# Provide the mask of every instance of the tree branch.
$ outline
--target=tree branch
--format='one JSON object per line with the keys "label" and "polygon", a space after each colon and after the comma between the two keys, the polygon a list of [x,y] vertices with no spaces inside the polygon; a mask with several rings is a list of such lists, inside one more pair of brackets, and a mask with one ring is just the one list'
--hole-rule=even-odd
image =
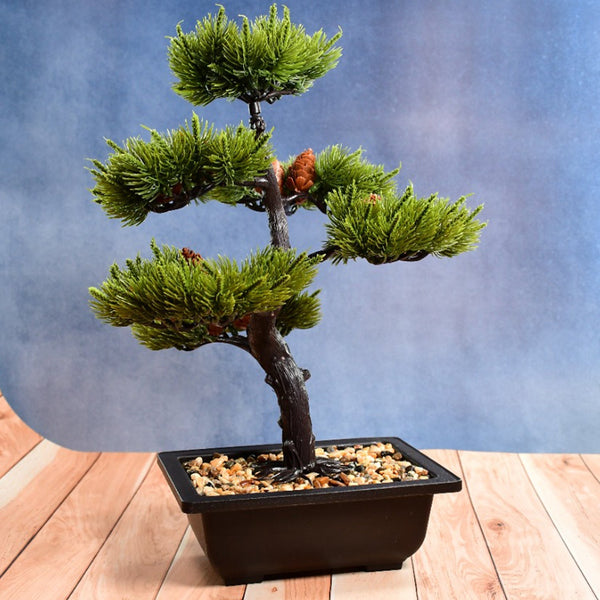
{"label": "tree branch", "polygon": [[250,128],[255,130],[257,138],[264,133],[266,128],[266,124],[261,114],[260,101],[255,100],[248,103],[250,114]]}
{"label": "tree branch", "polygon": [[214,340],[214,342],[222,343],[231,345],[239,348],[251,354],[252,353],[247,336],[233,335],[228,337],[220,337]]}
{"label": "tree branch", "polygon": [[214,188],[216,184],[210,183],[203,186],[196,186],[188,192],[184,191],[178,193],[174,193],[173,196],[168,197],[161,194],[153,201],[149,203],[148,208],[151,212],[160,213],[166,213],[186,206],[195,199],[205,194]]}
{"label": "tree branch", "polygon": [[[417,262],[427,257],[430,253],[424,250],[407,252],[392,260],[390,260],[383,258],[379,261],[375,261],[374,259],[367,259],[372,264],[387,264],[399,261],[410,262]],[[339,251],[340,247],[329,247],[331,248],[319,250],[309,254],[308,258],[314,258],[321,257],[322,261],[327,260]]]}
{"label": "tree branch", "polygon": [[262,199],[248,196],[237,201],[237,204],[243,205],[252,210],[258,212],[265,212],[265,208],[263,204]]}
{"label": "tree branch", "polygon": [[328,260],[332,256],[340,249],[336,247],[333,247],[326,250],[324,249],[314,252],[308,255],[309,259],[320,257],[322,261]]}

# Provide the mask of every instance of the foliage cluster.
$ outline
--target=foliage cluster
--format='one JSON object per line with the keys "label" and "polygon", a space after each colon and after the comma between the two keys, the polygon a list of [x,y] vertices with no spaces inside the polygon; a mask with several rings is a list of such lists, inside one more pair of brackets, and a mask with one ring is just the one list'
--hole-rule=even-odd
{"label": "foliage cluster", "polygon": [[475,218],[483,207],[470,211],[465,205],[465,196],[453,203],[434,194],[427,198],[415,197],[412,185],[408,186],[400,198],[395,194],[366,194],[357,185],[352,185],[343,192],[335,189],[327,198],[329,221],[326,226],[328,236],[324,249],[334,262],[346,262],[350,259],[363,258],[374,265],[403,260],[417,260],[429,254],[441,257],[451,257],[474,248],[479,238],[479,232],[485,226]]}
{"label": "foliage cluster", "polygon": [[253,131],[242,125],[217,131],[193,114],[190,127],[188,123],[176,130],[161,134],[155,130],[150,130],[150,141],[145,141],[137,137],[126,140],[123,147],[108,139],[107,144],[114,150],[105,164],[97,160],[91,160],[95,168],[90,169],[97,185],[91,190],[96,200],[110,217],[121,219],[125,225],[140,225],[150,212],[163,212],[172,207],[178,208],[204,198],[204,194],[211,190],[211,198],[230,203],[234,203],[248,193],[247,188],[239,187],[236,182],[251,180],[256,176],[266,173],[272,159],[272,151],[268,135],[262,135],[257,139]]}
{"label": "foliage cluster", "polygon": [[291,23],[289,10],[284,7],[283,18],[278,17],[276,5],[272,5],[268,16],[259,17],[251,23],[244,16],[241,28],[227,18],[223,6],[216,16],[210,15],[198,22],[195,31],[186,34],[178,24],[176,37],[171,38],[169,57],[171,69],[178,79],[174,86],[175,91],[194,105],[206,105],[218,98],[241,99],[247,102],[274,101],[283,95],[303,93],[310,88],[314,80],[322,76],[336,65],[342,51],[334,46],[341,33],[328,40],[321,30],[309,37],[303,26]]}
{"label": "foliage cluster", "polygon": [[124,270],[115,264],[111,267],[110,276],[99,288],[91,288],[92,308],[99,319],[115,326],[132,326],[133,333],[141,343],[154,350],[170,347],[189,350],[206,343],[217,341],[230,341],[247,325],[243,318],[252,313],[280,310],[277,326],[286,333],[296,327],[312,327],[319,320],[319,308],[316,296],[302,293],[315,276],[319,259],[287,250],[270,247],[252,254],[240,265],[228,258],[188,260],[179,249],[168,246],[159,247],[154,241],[151,246],[154,257],[150,260],[139,257],[127,260]]}

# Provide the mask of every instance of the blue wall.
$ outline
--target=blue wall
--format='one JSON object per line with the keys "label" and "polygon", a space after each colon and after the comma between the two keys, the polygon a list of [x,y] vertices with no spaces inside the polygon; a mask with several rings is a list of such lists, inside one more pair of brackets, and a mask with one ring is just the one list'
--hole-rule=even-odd
{"label": "blue wall", "polygon": [[[282,159],[310,147],[318,151],[332,143],[365,148],[369,159],[392,169],[402,160],[400,186],[412,181],[419,196],[435,192],[453,198],[472,192],[471,206],[485,202],[484,218],[489,221],[478,250],[458,257],[375,267],[362,262],[323,267],[318,277],[324,316],[317,329],[294,332],[288,340],[298,362],[313,373],[308,383],[316,436],[399,435],[417,446],[520,451],[600,451],[599,241],[600,3],[594,1],[355,1],[303,2],[287,0],[294,21],[303,23],[309,33],[321,27],[331,36],[342,26],[344,54],[339,66],[300,98],[285,98],[263,111]],[[127,329],[113,329],[95,320],[88,307],[87,286],[101,284],[111,263],[148,251],[149,240],[193,248],[207,256],[226,254],[239,258],[269,241],[263,214],[211,203],[151,217],[139,228],[122,228],[92,203],[86,157],[107,158],[104,136],[119,141],[143,133],[140,123],[164,131],[188,119],[194,109],[172,91],[165,50],[179,20],[187,31],[216,4],[207,1],[1,2],[2,54],[0,181],[0,388],[12,406],[32,427],[60,444],[81,449],[152,450],[278,440],[276,399],[251,357],[234,348],[212,345],[190,353],[152,352],[138,345]],[[292,242],[299,248],[317,249],[324,237],[320,215],[302,213],[291,219]],[[196,112],[218,126],[247,120],[245,104],[221,101]],[[269,8],[270,1],[225,2],[230,17],[243,12],[251,18]]]}

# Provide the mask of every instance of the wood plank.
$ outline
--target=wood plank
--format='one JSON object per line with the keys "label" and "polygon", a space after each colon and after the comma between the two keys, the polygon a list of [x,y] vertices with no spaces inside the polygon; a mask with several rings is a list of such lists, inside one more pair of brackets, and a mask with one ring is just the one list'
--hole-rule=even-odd
{"label": "wood plank", "polygon": [[287,579],[266,581],[260,583],[250,584],[247,586],[244,600],[329,600],[330,596],[331,577],[328,575],[304,577]]}
{"label": "wood plank", "polygon": [[41,441],[42,437],[26,425],[16,414],[10,406],[0,391],[0,478],[27,453],[37,444]]}
{"label": "wood plank", "polygon": [[246,586],[225,586],[220,578],[213,569],[190,527],[188,527],[174,559],[155,600],[242,600]]}
{"label": "wood plank", "polygon": [[583,460],[587,467],[597,480],[600,481],[600,454],[583,454],[581,456]]}
{"label": "wood plank", "polygon": [[393,598],[402,598],[402,600],[417,600],[412,560],[408,559],[403,565],[402,569],[373,572],[361,572],[342,574],[337,574],[332,577],[331,600],[363,600],[367,598],[371,600],[389,600]]}
{"label": "wood plank", "polygon": [[0,566],[1,575],[43,525],[80,480],[97,458],[97,454],[76,452],[62,448],[45,439],[0,479]]}
{"label": "wood plank", "polygon": [[521,459],[536,491],[554,524],[592,589],[600,597],[600,483],[588,469],[580,456],[571,454],[529,454],[521,455]]}
{"label": "wood plank", "polygon": [[[427,535],[422,546],[413,557],[418,595],[419,600],[423,600],[444,598],[444,600],[493,599],[505,598],[500,582],[472,506],[465,484],[460,492],[435,495]],[[433,459],[464,479],[457,451],[439,450],[425,452]]]}
{"label": "wood plank", "polygon": [[0,597],[4,600],[19,600],[39,598],[46,600],[64,600],[75,586],[124,510],[154,459],[154,454],[102,454],[85,476],[0,580]]}
{"label": "wood plank", "polygon": [[507,599],[546,600],[550,598],[561,598],[593,600],[595,596],[572,558],[540,501],[526,474],[518,455],[501,453],[461,452],[459,454],[473,505],[489,547]]}
{"label": "wood plank", "polygon": [[102,548],[69,598],[73,600],[100,600],[130,598],[137,600],[154,599],[168,570],[182,538],[187,525],[187,519],[179,510],[171,492],[155,461],[147,476]]}

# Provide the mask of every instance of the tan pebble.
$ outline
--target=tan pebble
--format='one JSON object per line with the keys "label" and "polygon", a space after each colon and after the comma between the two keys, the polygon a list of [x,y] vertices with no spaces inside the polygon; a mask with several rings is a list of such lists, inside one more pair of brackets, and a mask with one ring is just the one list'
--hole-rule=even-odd
{"label": "tan pebble", "polygon": [[225,462],[228,460],[227,456],[223,455],[222,456],[215,458],[210,461],[210,465],[212,469],[218,468]]}
{"label": "tan pebble", "polygon": [[351,481],[350,477],[345,473],[342,472],[340,475],[340,479],[347,485],[349,485]]}
{"label": "tan pebble", "polygon": [[219,495],[217,491],[213,488],[209,486],[206,486],[203,491],[204,495],[209,496],[215,496]]}
{"label": "tan pebble", "polygon": [[202,457],[198,457],[193,461],[194,466],[198,467],[202,466],[203,462],[203,461]]}

